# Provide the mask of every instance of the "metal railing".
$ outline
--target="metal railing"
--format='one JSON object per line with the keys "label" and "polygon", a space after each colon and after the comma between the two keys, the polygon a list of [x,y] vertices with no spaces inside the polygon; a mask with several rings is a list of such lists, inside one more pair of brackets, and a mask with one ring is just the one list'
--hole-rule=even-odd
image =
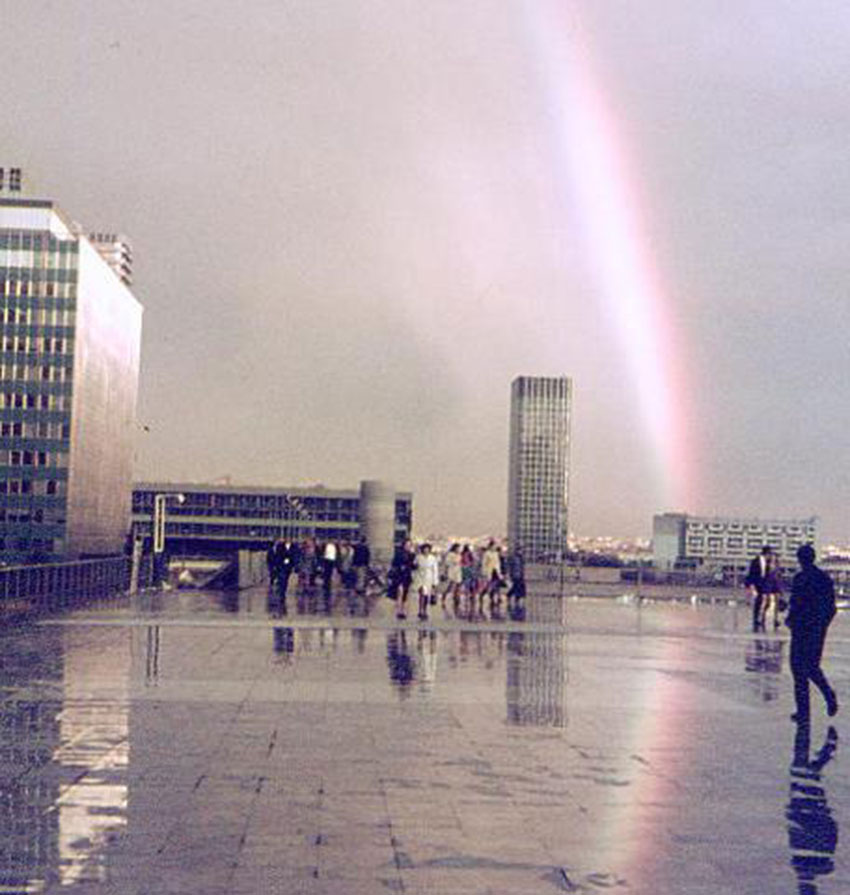
{"label": "metal railing", "polygon": [[87,602],[126,591],[129,586],[131,561],[128,556],[111,557],[45,564],[0,567],[0,622],[22,615],[55,612],[83,605]]}

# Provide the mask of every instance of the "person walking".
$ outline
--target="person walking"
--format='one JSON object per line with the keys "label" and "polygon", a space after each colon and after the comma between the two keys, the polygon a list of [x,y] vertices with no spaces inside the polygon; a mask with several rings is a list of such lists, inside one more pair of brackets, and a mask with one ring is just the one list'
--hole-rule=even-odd
{"label": "person walking", "polygon": [[525,571],[525,562],[523,552],[520,547],[516,547],[508,556],[508,573],[511,584],[507,594],[508,602],[512,597],[517,601],[525,598],[526,594]]}
{"label": "person walking", "polygon": [[278,551],[278,540],[271,543],[266,552],[266,557],[270,594],[276,593],[276,584],[279,571],[279,567],[278,562],[279,558]]}
{"label": "person walking", "polygon": [[478,592],[479,581],[478,570],[478,563],[475,555],[469,544],[465,544],[462,549],[461,556],[461,565],[462,585],[463,589],[467,596],[468,604],[468,609],[470,614],[474,613],[475,606],[475,602]]}
{"label": "person walking", "polygon": [[354,590],[356,581],[355,573],[353,568],[354,550],[348,541],[345,541],[340,544],[337,566],[341,581],[345,590],[350,592]]}
{"label": "person walking", "polygon": [[322,553],[322,568],[323,590],[326,595],[330,594],[333,573],[335,569],[338,556],[338,550],[335,542],[330,540],[325,543]]}
{"label": "person walking", "polygon": [[499,550],[494,540],[490,540],[482,556],[481,568],[483,583],[482,597],[486,593],[490,596],[491,609],[494,602],[498,601],[501,587],[503,583],[501,576],[501,559]]}
{"label": "person walking", "polygon": [[411,586],[414,566],[416,557],[410,540],[396,546],[391,563],[390,576],[392,583],[393,593],[396,603],[396,617],[403,620],[406,616],[406,603]]}
{"label": "person walking", "polygon": [[352,568],[355,578],[355,590],[360,596],[366,593],[371,556],[369,547],[365,537],[361,536],[353,548]]}
{"label": "person walking", "polygon": [[772,614],[774,631],[778,630],[780,623],[779,619],[781,594],[783,589],[782,578],[778,557],[772,553],[768,557],[767,569],[763,589],[763,600],[761,608],[761,629],[765,630],[766,621],[769,614]]}
{"label": "person walking", "polygon": [[808,723],[810,714],[809,687],[810,680],[820,690],[825,700],[828,715],[832,717],[838,712],[838,699],[820,666],[827,630],[836,612],[834,586],[831,578],[815,565],[815,549],[809,544],[800,547],[796,553],[801,569],[794,577],[791,590],[790,605],[786,621],[791,633],[790,666],[793,677],[796,712],[791,718],[799,723]]}
{"label": "person walking", "polygon": [[277,555],[278,579],[278,593],[281,600],[285,602],[287,595],[289,580],[292,573],[296,571],[300,562],[300,547],[288,537],[287,539],[277,541],[275,549]]}
{"label": "person walking", "polygon": [[415,562],[413,573],[413,586],[418,595],[419,601],[418,618],[423,621],[428,619],[428,607],[432,593],[439,583],[439,567],[437,558],[431,551],[431,544],[423,543],[420,547]]}
{"label": "person walking", "polygon": [[767,580],[769,558],[772,553],[772,548],[766,544],[761,550],[760,554],[752,560],[744,584],[749,590],[753,600],[753,632],[764,629],[762,608]]}
{"label": "person walking", "polygon": [[446,599],[451,593],[453,599],[453,604],[456,612],[459,604],[462,581],[461,554],[461,549],[459,543],[454,543],[447,552],[444,558],[445,571],[447,582],[445,590],[443,593],[441,602],[445,607]]}

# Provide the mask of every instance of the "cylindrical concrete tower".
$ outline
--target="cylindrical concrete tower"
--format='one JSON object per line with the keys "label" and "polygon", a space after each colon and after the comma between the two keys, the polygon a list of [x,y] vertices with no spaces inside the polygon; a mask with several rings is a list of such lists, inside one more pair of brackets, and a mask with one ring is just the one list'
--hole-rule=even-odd
{"label": "cylindrical concrete tower", "polygon": [[391,560],[394,548],[395,520],[395,507],[396,493],[393,485],[379,480],[363,480],[360,485],[360,499],[359,512],[361,533],[366,539],[370,548],[373,560],[379,562],[387,562]]}

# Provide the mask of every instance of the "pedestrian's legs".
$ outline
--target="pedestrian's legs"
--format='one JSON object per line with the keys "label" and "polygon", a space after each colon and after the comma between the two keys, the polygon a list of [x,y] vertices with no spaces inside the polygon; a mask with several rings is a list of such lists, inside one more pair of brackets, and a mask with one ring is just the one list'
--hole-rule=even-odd
{"label": "pedestrian's legs", "polygon": [[825,675],[820,667],[816,665],[809,673],[809,678],[815,686],[819,689],[825,700],[828,714],[833,717],[836,713],[838,708],[837,698],[835,692],[829,683]]}
{"label": "pedestrian's legs", "polygon": [[429,595],[424,587],[420,587],[418,591],[419,595],[419,609],[418,616],[421,621],[427,619],[427,609],[429,601]]}
{"label": "pedestrian's legs", "polygon": [[753,609],[753,631],[759,631],[761,620],[761,610],[763,598],[762,593],[756,592],[754,596]]}
{"label": "pedestrian's legs", "polygon": [[810,715],[809,684],[809,676],[805,668],[798,667],[792,669],[794,684],[794,691],[796,711],[793,719],[806,723],[808,722]]}

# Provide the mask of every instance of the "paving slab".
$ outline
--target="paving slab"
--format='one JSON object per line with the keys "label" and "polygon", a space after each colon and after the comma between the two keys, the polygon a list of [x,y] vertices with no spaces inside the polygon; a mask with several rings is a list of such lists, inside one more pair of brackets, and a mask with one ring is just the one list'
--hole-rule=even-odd
{"label": "paving slab", "polygon": [[[327,611],[315,611],[323,602],[295,596],[282,608],[257,589],[235,599],[211,593],[143,595],[0,632],[0,892],[145,895],[149,893],[541,893],[787,893],[850,893],[850,865],[839,834],[850,809],[850,776],[841,714],[830,727],[817,700],[808,743],[789,718],[792,706],[785,634],[752,635],[745,606],[683,602],[640,604],[533,592],[519,609],[461,615],[435,606],[427,623],[397,622],[386,599],[334,597]],[[850,693],[850,618],[840,613],[830,635],[824,664],[840,695]]]}

